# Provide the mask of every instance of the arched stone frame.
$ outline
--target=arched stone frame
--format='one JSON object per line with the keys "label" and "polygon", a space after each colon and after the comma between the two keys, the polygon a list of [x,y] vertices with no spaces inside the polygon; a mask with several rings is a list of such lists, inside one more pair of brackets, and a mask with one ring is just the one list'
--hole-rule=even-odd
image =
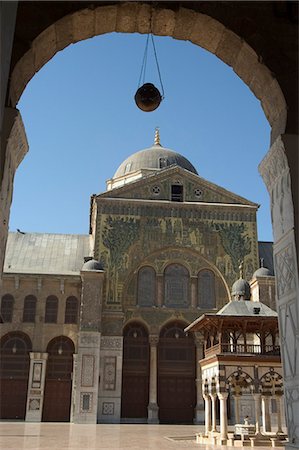
{"label": "arched stone frame", "polygon": [[[157,288],[156,283],[156,272],[154,268],[150,265],[144,265],[138,270],[137,281],[137,297],[136,302],[138,306],[142,306],[149,307],[154,306],[156,302],[156,292]],[[140,279],[148,271],[146,279]]]}
{"label": "arched stone frame", "polygon": [[194,416],[194,410],[196,406],[196,348],[193,333],[184,333],[187,323],[185,320],[173,318],[161,325],[159,331],[158,354],[158,369],[157,373],[158,385],[158,397],[159,415],[160,423],[169,423],[168,420],[171,419],[171,423],[180,423],[180,415],[184,414],[188,423],[193,422]]}
{"label": "arched stone frame", "polygon": [[[282,353],[287,377],[286,392],[288,403],[292,405],[288,413],[291,430],[295,430],[294,421],[296,405],[293,398],[298,397],[298,385],[293,382],[296,372],[295,364],[296,358],[296,331],[299,323],[293,320],[297,316],[298,304],[298,222],[296,218],[298,214],[296,180],[298,176],[298,137],[294,135],[284,135],[287,118],[287,106],[277,80],[251,47],[238,36],[223,25],[210,17],[187,8],[180,7],[176,10],[157,7],[143,3],[121,3],[117,5],[102,6],[92,9],[85,9],[64,17],[41,33],[35,40],[31,48],[18,62],[13,71],[10,92],[11,106],[15,106],[28,81],[55,53],[70,44],[96,35],[114,31],[147,33],[151,22],[153,34],[170,36],[176,39],[189,40],[213,53],[229,65],[261,101],[262,106],[272,128],[271,148],[260,168],[272,200],[273,226],[282,229],[282,238],[279,242],[275,231],[274,262],[276,268],[277,284],[283,288],[278,294],[278,307],[282,340]],[[27,150],[20,115],[15,120],[19,125],[13,128],[7,149],[8,158],[15,160],[15,149],[23,155]],[[0,244],[5,247],[10,202],[9,197],[3,207],[6,216]],[[3,187],[8,193],[11,189],[13,174],[17,165],[14,161],[10,173],[5,173]],[[292,195],[294,196],[295,215],[292,208],[281,207],[284,202],[293,202]],[[290,437],[291,442],[297,442],[299,438],[295,435]],[[286,194],[281,195],[284,183],[287,188]],[[23,135],[23,144],[16,138]],[[282,164],[285,171],[276,170]],[[286,277],[290,280],[285,291]],[[10,145],[15,140],[18,145]],[[154,15],[150,21],[152,11]]]}
{"label": "arched stone frame", "polygon": [[54,295],[50,295],[46,297],[45,308],[45,314],[44,319],[45,323],[57,323],[58,314],[59,302],[58,297]]}
{"label": "arched stone frame", "polygon": [[75,352],[75,345],[73,340],[67,336],[61,335],[53,338],[48,342],[47,347],[48,358],[45,383],[43,409],[43,421],[69,421],[71,404],[71,398],[73,371],[73,356]]}
{"label": "arched stone frame", "polygon": [[[252,377],[242,368],[238,368],[227,377],[225,381],[225,388],[228,393],[228,409],[230,412],[234,411],[234,423],[244,423],[244,420],[248,414],[242,414],[242,411],[240,409],[240,402],[242,397],[246,396],[252,400],[251,409],[253,411],[254,400],[253,395],[255,387],[255,383]],[[254,417],[248,417],[248,420],[252,423]]]}
{"label": "arched stone frame", "polygon": [[197,283],[198,283],[197,289],[198,291],[198,307],[204,309],[213,309],[217,307],[216,298],[216,279],[214,271],[209,268],[204,268],[199,271]]}
{"label": "arched stone frame", "polygon": [[29,354],[32,349],[32,343],[30,338],[26,333],[19,331],[14,331],[8,333],[1,337],[0,344],[0,377],[1,399],[1,412],[0,417],[5,419],[24,419],[26,412],[27,389],[29,376],[30,358]]}
{"label": "arched stone frame", "polygon": [[164,268],[164,299],[163,306],[170,308],[186,308],[190,306],[190,273],[184,264],[180,263],[171,262]]}
{"label": "arched stone frame", "polygon": [[149,401],[149,381],[150,359],[149,330],[143,321],[131,319],[123,326],[123,353],[122,376],[121,407],[121,417],[128,419],[147,419],[147,409]]}

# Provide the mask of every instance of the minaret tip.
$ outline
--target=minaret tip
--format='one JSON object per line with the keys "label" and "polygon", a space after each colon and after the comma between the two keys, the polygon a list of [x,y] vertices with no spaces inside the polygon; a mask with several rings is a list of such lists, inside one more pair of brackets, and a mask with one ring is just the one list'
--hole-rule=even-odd
{"label": "minaret tip", "polygon": [[160,140],[160,136],[159,127],[156,127],[155,130],[155,132],[154,145],[158,145],[161,146]]}
{"label": "minaret tip", "polygon": [[242,260],[239,266],[240,274],[240,279],[243,279],[244,273],[244,263]]}

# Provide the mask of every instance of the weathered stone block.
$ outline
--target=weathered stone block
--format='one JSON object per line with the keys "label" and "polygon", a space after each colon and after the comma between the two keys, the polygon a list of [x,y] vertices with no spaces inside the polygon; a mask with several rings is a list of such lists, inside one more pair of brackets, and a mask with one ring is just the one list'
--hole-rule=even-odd
{"label": "weathered stone block", "polygon": [[249,85],[250,89],[254,92],[255,96],[260,99],[263,100],[264,94],[268,87],[272,82],[274,79],[273,75],[271,73],[267,67],[263,64],[262,63],[258,63],[254,68],[254,75]]}
{"label": "weathered stone block", "polygon": [[215,53],[221,60],[230,66],[235,62],[241,49],[242,45],[242,40],[236,34],[231,31],[226,29],[223,34]]}
{"label": "weathered stone block", "polygon": [[34,53],[34,60],[35,70],[37,71],[53,57],[57,51],[56,40],[56,29],[55,25],[51,25],[38,36],[33,42],[32,48]]}
{"label": "weathered stone block", "polygon": [[80,41],[86,39],[93,37],[95,34],[95,14],[94,10],[90,9],[86,9],[78,12],[73,15],[73,38],[74,42]]}
{"label": "weathered stone block", "polygon": [[189,39],[192,42],[206,49],[214,54],[221,40],[225,27],[220,23],[206,15],[202,14],[198,14],[196,21]]}
{"label": "weathered stone block", "polygon": [[107,33],[115,31],[116,24],[117,10],[117,6],[105,6],[103,7],[99,7],[95,9],[95,35],[98,35]]}
{"label": "weathered stone block", "polygon": [[258,57],[254,50],[245,42],[243,42],[240,50],[236,59],[233,63],[233,69],[238,76],[243,80],[245,84],[249,85],[254,76],[256,66],[258,65]]}
{"label": "weathered stone block", "polygon": [[35,73],[34,54],[31,48],[28,52],[26,52],[24,56],[20,59],[15,68],[15,70],[19,71],[16,78],[17,82],[17,83],[21,84],[23,90],[31,79]]}
{"label": "weathered stone block", "polygon": [[69,15],[64,17],[60,20],[55,23],[56,33],[56,43],[57,51],[59,51],[63,49],[69,45],[70,44],[74,42],[73,37],[73,16]]}
{"label": "weathered stone block", "polygon": [[286,109],[286,103],[282,92],[278,83],[276,79],[274,79],[271,84],[269,84],[264,93],[262,101],[262,105],[266,116],[271,124],[272,124],[282,111]]}
{"label": "weathered stone block", "polygon": [[136,22],[137,24],[137,19],[138,3],[125,3],[123,4],[119,4],[117,9],[116,26],[115,30],[122,32],[131,33],[135,32],[137,27]]}
{"label": "weathered stone block", "polygon": [[188,40],[190,36],[194,26],[196,22],[196,18],[197,14],[193,11],[186,8],[180,8],[178,12],[176,13],[175,18],[175,26],[174,30],[173,35],[174,38],[184,40]]}
{"label": "weathered stone block", "polygon": [[145,4],[138,5],[136,28],[136,31],[143,34],[148,33],[150,32],[151,26],[151,20],[152,8],[150,5],[146,4]]}
{"label": "weathered stone block", "polygon": [[153,14],[152,23],[152,30],[155,35],[166,36],[172,37],[175,26],[175,15],[174,11],[167,9],[163,9],[159,10],[155,10]]}

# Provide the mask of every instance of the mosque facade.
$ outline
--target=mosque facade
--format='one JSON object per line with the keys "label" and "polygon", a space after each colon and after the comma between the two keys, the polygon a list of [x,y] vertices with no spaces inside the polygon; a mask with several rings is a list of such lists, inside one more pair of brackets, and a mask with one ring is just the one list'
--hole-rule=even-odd
{"label": "mosque facade", "polygon": [[[199,332],[185,332],[186,327],[204,314],[212,315],[231,302],[232,289],[242,270],[242,278],[250,281],[250,302],[263,302],[271,311],[275,309],[275,284],[271,243],[258,242],[256,219],[258,205],[202,178],[191,163],[182,155],[161,145],[158,129],[153,146],[133,154],[121,164],[113,177],[108,180],[106,192],[91,197],[90,216],[90,230],[88,235],[66,235],[16,232],[9,234],[4,267],[0,341],[1,360],[0,375],[1,396],[0,417],[4,419],[20,419],[28,421],[70,421],[79,423],[204,423],[205,412],[202,369],[197,362],[205,358],[205,337]],[[237,411],[240,419],[254,413],[254,403],[248,401]],[[281,380],[280,357],[274,365],[269,359],[269,370]],[[228,411],[228,419],[234,419],[234,401]],[[260,267],[261,257],[268,268]]]}

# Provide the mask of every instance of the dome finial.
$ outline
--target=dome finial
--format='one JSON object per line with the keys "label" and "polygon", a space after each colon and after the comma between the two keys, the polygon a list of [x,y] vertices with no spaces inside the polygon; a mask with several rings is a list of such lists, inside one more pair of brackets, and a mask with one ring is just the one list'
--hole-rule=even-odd
{"label": "dome finial", "polygon": [[239,264],[240,275],[240,279],[243,279],[244,273],[244,261],[241,261],[240,266]]}
{"label": "dome finial", "polygon": [[264,258],[260,258],[260,267],[263,268],[264,268]]}
{"label": "dome finial", "polygon": [[156,127],[155,130],[155,134],[154,145],[158,145],[161,146],[160,139],[159,127]]}

